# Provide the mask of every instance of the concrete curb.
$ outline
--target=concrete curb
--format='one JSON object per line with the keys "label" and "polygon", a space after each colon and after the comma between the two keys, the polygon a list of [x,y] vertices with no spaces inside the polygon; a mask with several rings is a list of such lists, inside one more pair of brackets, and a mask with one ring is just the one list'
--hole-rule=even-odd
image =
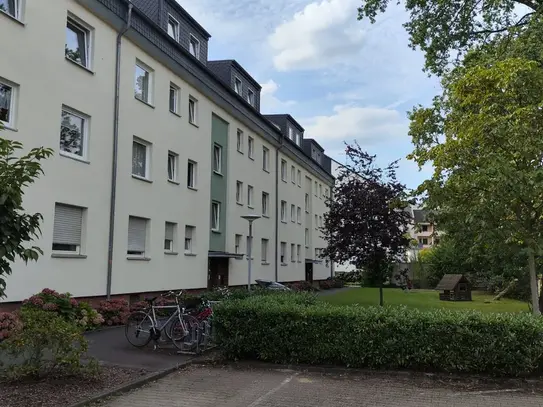
{"label": "concrete curb", "polygon": [[111,397],[120,395],[143,386],[149,383],[160,379],[176,371],[187,368],[193,364],[193,360],[192,359],[163,370],[151,373],[143,377],[107,390],[90,397],[85,400],[77,402],[66,407],[84,407],[102,401]]}

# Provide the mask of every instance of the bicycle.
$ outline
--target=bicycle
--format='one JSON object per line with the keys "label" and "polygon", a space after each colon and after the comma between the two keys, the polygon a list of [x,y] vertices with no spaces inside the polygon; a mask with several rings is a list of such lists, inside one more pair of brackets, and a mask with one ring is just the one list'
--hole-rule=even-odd
{"label": "bicycle", "polygon": [[[148,345],[151,340],[155,340],[155,350],[157,346],[156,343],[161,337],[163,331],[167,338],[172,341],[175,347],[184,351],[189,350],[197,346],[199,339],[199,321],[194,317],[185,313],[185,308],[180,305],[179,298],[183,293],[175,293],[171,291],[166,294],[161,295],[160,298],[171,297],[175,297],[175,305],[154,305],[154,302],[160,297],[155,297],[151,299],[144,299],[148,304],[148,308],[144,311],[136,311],[129,315],[125,327],[125,335],[129,343],[136,347],[140,348]],[[175,310],[164,323],[157,319],[156,311],[161,309],[173,309]]]}

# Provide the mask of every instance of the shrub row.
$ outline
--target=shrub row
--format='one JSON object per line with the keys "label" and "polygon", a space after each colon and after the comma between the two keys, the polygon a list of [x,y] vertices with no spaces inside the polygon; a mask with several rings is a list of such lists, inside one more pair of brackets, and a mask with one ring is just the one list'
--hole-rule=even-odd
{"label": "shrub row", "polygon": [[424,311],[402,307],[363,307],[355,306],[335,307],[306,296],[287,295],[257,297],[225,302],[216,308],[214,316],[218,342],[228,358],[237,359],[255,359],[278,363],[318,364],[387,369],[408,369],[453,372],[486,373],[496,375],[527,375],[540,370],[543,352],[543,322],[529,315],[511,314],[484,314],[474,311],[463,312],[442,310]]}

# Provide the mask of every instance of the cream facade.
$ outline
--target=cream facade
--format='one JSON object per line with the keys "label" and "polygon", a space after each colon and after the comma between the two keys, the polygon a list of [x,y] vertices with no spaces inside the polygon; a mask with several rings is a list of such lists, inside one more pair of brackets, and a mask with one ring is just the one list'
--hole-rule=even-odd
{"label": "cream facade", "polygon": [[[254,222],[252,283],[259,278],[278,281],[319,280],[331,275],[331,266],[317,255],[324,244],[317,229],[326,210],[324,192],[332,193],[333,177],[301,149],[302,140],[294,144],[258,112],[256,103],[247,104],[205,67],[207,56],[206,32],[187,16],[187,24],[195,30],[186,41],[189,52],[198,49],[198,60],[182,49],[181,30],[149,22],[139,7],[133,7],[130,19],[126,0],[57,0],[50,2],[15,0],[15,10],[0,11],[0,37],[17,39],[2,42],[0,65],[0,117],[7,129],[0,136],[21,141],[26,148],[41,146],[54,148],[54,156],[43,163],[44,175],[25,192],[24,210],[43,214],[42,236],[34,243],[45,251],[37,263],[14,263],[12,276],[7,279],[7,302],[20,301],[45,287],[83,297],[132,294],[178,289],[195,289],[217,284],[247,285],[247,248],[248,222],[240,217],[252,213],[263,216]],[[117,38],[125,30],[121,37],[119,83],[116,79]],[[162,5],[183,15],[183,10],[174,2],[159,0]],[[113,233],[110,229],[112,189],[115,195]],[[287,203],[286,222],[281,222],[281,200]],[[281,179],[281,160],[287,164],[287,181]],[[118,125],[117,151],[114,155],[115,121]],[[305,194],[309,191],[310,211],[306,212]],[[295,205],[296,219],[291,221],[291,205]],[[77,52],[70,53],[74,41],[79,41]],[[293,165],[297,176],[293,184],[290,178]],[[118,117],[114,116],[118,84]],[[162,49],[151,41],[157,38],[163,43]],[[282,241],[287,245],[282,259]],[[255,84],[253,97],[259,98]]]}

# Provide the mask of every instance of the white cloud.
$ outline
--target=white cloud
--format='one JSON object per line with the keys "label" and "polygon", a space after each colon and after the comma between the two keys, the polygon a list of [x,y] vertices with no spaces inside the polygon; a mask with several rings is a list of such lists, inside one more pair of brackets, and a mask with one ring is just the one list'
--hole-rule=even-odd
{"label": "white cloud", "polygon": [[282,101],[276,96],[279,86],[276,82],[271,79],[260,85],[262,86],[261,95],[261,111],[264,113],[285,113],[287,108],[296,104],[296,102],[292,100]]}
{"label": "white cloud", "polygon": [[326,67],[333,63],[342,62],[346,56],[351,56],[356,49],[360,47],[365,37],[363,25],[356,21],[359,0],[323,0],[308,4],[303,10],[294,14],[291,20],[285,22],[278,26],[269,38],[269,43],[274,51],[273,65],[279,70],[284,71],[298,69],[317,69]]}
{"label": "white cloud", "polygon": [[367,106],[338,105],[334,107],[333,114],[326,116],[317,116],[303,121],[307,137],[316,139],[319,143],[328,144],[345,141],[349,142],[356,140],[363,145],[374,145],[389,142],[393,140],[405,140],[408,128],[408,122],[405,115],[393,109]]}

